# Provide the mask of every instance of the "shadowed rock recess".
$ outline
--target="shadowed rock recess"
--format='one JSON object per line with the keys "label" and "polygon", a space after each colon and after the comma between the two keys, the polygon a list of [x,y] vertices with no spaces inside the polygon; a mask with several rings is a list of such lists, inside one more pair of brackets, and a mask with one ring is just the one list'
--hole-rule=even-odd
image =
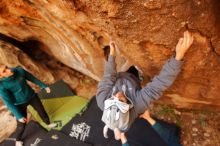
{"label": "shadowed rock recess", "polygon": [[[118,71],[123,71],[133,64],[137,65],[144,73],[146,82],[150,81],[153,76],[158,73],[165,62],[173,53],[177,42],[182,33],[186,29],[191,30],[195,38],[195,42],[185,57],[185,63],[182,71],[173,85],[164,95],[160,102],[174,105],[178,108],[202,108],[216,110],[220,111],[220,21],[220,0],[121,0],[15,0],[1,0],[0,5],[0,31],[1,35],[0,50],[0,62],[14,66],[21,65],[47,83],[52,83],[60,77],[64,77],[68,80],[71,87],[76,89],[77,85],[72,80],[73,74],[73,69],[95,80],[87,79],[89,85],[87,89],[91,87],[95,88],[103,73],[103,68],[108,50],[108,43],[110,39],[115,40],[119,47],[117,51],[117,67]],[[60,64],[58,68],[52,62]],[[24,50],[22,46],[27,46]]]}

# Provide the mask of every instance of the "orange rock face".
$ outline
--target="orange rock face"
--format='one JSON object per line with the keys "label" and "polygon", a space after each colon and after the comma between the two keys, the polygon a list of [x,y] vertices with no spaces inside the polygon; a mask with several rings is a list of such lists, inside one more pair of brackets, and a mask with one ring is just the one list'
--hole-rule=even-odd
{"label": "orange rock face", "polygon": [[[127,1],[123,0],[80,0],[76,1],[64,0],[2,0],[0,3],[0,33],[4,35],[22,42],[33,40],[39,42],[41,50],[48,54],[67,66],[76,70],[98,81],[102,78],[104,62],[109,40],[115,40],[119,47],[117,51],[117,67],[118,71],[123,71],[133,64],[137,65],[144,73],[145,79],[150,79],[159,72],[163,64],[173,53],[177,42],[182,33],[186,29],[192,30],[195,39],[194,44],[186,55],[185,62],[181,73],[174,84],[164,95],[161,102],[169,104],[173,104],[181,108],[208,108],[220,110],[220,34],[220,4],[219,0],[209,0],[205,1],[199,0],[193,0],[189,1],[183,0],[131,0]],[[53,81],[52,72],[46,71],[46,68],[41,63],[28,62],[34,65],[38,63],[45,72],[47,72],[47,76],[42,75],[42,78],[49,78]],[[1,59],[1,62],[8,63],[5,59]],[[16,55],[14,52],[13,61]],[[30,50],[34,48],[30,47]]]}

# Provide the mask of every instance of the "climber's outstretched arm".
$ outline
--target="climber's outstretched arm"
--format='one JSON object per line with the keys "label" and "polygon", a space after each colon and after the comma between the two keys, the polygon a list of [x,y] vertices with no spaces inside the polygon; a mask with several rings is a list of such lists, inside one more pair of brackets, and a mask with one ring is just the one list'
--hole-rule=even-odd
{"label": "climber's outstretched arm", "polygon": [[102,111],[104,107],[104,101],[111,96],[113,87],[115,83],[117,74],[116,68],[115,57],[115,50],[116,46],[114,42],[110,42],[110,55],[109,55],[107,63],[105,65],[104,74],[103,79],[99,82],[96,95],[97,104]]}
{"label": "climber's outstretched arm", "polygon": [[145,87],[140,90],[137,90],[136,93],[136,97],[138,97],[134,99],[138,101],[136,101],[141,110],[140,109],[139,114],[143,113],[149,105],[152,100],[155,100],[159,98],[166,89],[170,87],[175,80],[181,69],[181,67],[183,63],[183,61],[182,61],[185,54],[192,44],[193,42],[193,36],[187,31],[185,32],[184,33],[184,37],[179,39],[179,41],[176,47],[176,55],[172,57],[166,63],[163,67],[161,71],[158,75],[153,78],[152,82],[148,83]]}

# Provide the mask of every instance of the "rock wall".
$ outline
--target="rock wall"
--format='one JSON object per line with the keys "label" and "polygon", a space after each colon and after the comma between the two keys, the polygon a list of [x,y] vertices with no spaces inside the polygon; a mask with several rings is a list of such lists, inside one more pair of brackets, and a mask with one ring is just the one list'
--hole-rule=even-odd
{"label": "rock wall", "polygon": [[[174,105],[181,108],[207,108],[220,110],[220,65],[220,1],[218,0],[114,0],[15,0],[1,0],[0,5],[0,33],[21,42],[25,42],[32,40],[39,42],[40,46],[39,49],[68,67],[76,70],[98,81],[102,78],[105,55],[108,51],[108,43],[110,39],[115,40],[119,47],[117,51],[117,67],[118,71],[123,71],[133,64],[137,65],[144,73],[145,78],[147,83],[154,75],[158,73],[165,62],[173,53],[177,42],[183,31],[188,29],[194,33],[195,41],[185,58],[185,63],[182,71],[174,84],[164,95],[161,102]],[[24,55],[19,47],[12,48],[9,42],[1,42],[1,62],[25,66],[29,70],[36,74],[39,71],[45,72],[45,75],[41,74],[40,79],[47,81],[52,82],[58,78],[53,75],[57,68],[47,69],[51,66],[45,66],[43,61],[34,61],[32,56]],[[34,46],[29,48],[29,53],[35,50]],[[63,71],[63,77],[67,73]],[[92,85],[96,86],[96,83]]]}

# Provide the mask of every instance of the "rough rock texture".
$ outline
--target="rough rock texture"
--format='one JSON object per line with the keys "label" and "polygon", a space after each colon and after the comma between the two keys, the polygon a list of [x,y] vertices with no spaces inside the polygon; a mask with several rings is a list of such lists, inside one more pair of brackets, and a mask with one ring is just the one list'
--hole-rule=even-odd
{"label": "rough rock texture", "polygon": [[[36,74],[38,75],[37,77],[43,81],[52,82],[54,81],[54,79],[52,75],[49,71],[43,64],[39,64],[39,63],[34,61],[27,55],[22,51],[14,46],[8,43],[3,42],[5,41],[0,41],[1,50],[0,51],[0,61],[8,66],[12,67],[21,66],[27,69],[28,70],[32,71],[32,74]],[[42,75],[41,77],[42,73],[46,73],[43,76]]]}
{"label": "rough rock texture", "polygon": [[[78,94],[76,95],[83,96],[89,98],[93,96],[95,94],[96,86],[94,86],[97,82],[88,77],[87,77],[76,71],[69,68],[57,61],[52,57],[49,56],[41,51],[40,51],[39,47],[41,48],[44,46],[39,46],[38,42],[32,41],[30,43],[35,45],[34,47],[35,49],[30,52],[26,52],[22,51],[27,50],[27,44],[25,45],[26,47],[19,45],[23,50],[17,48],[13,45],[5,42],[4,41],[0,41],[1,50],[0,51],[0,62],[12,67],[21,66],[32,73],[33,74],[38,78],[45,83],[50,84],[51,84],[57,80],[62,79]],[[33,85],[30,81],[31,86],[38,92],[40,88],[34,84]],[[89,87],[90,91],[91,92],[85,92]]]}
{"label": "rough rock texture", "polygon": [[[0,5],[0,32],[6,36],[13,38],[21,42],[26,42],[30,40],[38,41],[41,50],[70,68],[74,69],[98,81],[102,78],[105,55],[108,50],[108,43],[110,39],[115,40],[119,47],[117,54],[118,71],[125,71],[132,63],[141,68],[147,81],[158,73],[164,63],[173,53],[176,44],[183,31],[187,29],[191,30],[195,38],[195,42],[186,56],[185,63],[183,70],[175,83],[166,93],[161,101],[170,104],[174,104],[178,107],[191,108],[210,108],[220,110],[220,73],[220,18],[220,0],[118,0],[79,0],[75,1],[69,0],[1,0]],[[1,58],[1,62],[12,63],[7,55],[13,57],[13,64],[19,64],[26,67],[32,72],[41,71],[46,71],[45,75],[41,73],[39,77],[44,80],[52,82],[58,77],[52,76],[55,69],[48,71],[49,66],[45,67],[44,62],[40,61],[31,61],[32,57],[19,57],[19,48],[15,48],[15,50],[8,54],[7,45],[1,48],[0,56],[7,54],[5,59]],[[29,52],[34,51],[34,46],[29,48]],[[66,76],[65,71],[62,76]]]}
{"label": "rough rock texture", "polygon": [[9,111],[7,110],[6,106],[1,106],[0,109],[0,117],[1,115],[0,122],[1,123],[0,130],[0,142],[10,135],[16,128],[16,122],[15,118],[11,116]]}

